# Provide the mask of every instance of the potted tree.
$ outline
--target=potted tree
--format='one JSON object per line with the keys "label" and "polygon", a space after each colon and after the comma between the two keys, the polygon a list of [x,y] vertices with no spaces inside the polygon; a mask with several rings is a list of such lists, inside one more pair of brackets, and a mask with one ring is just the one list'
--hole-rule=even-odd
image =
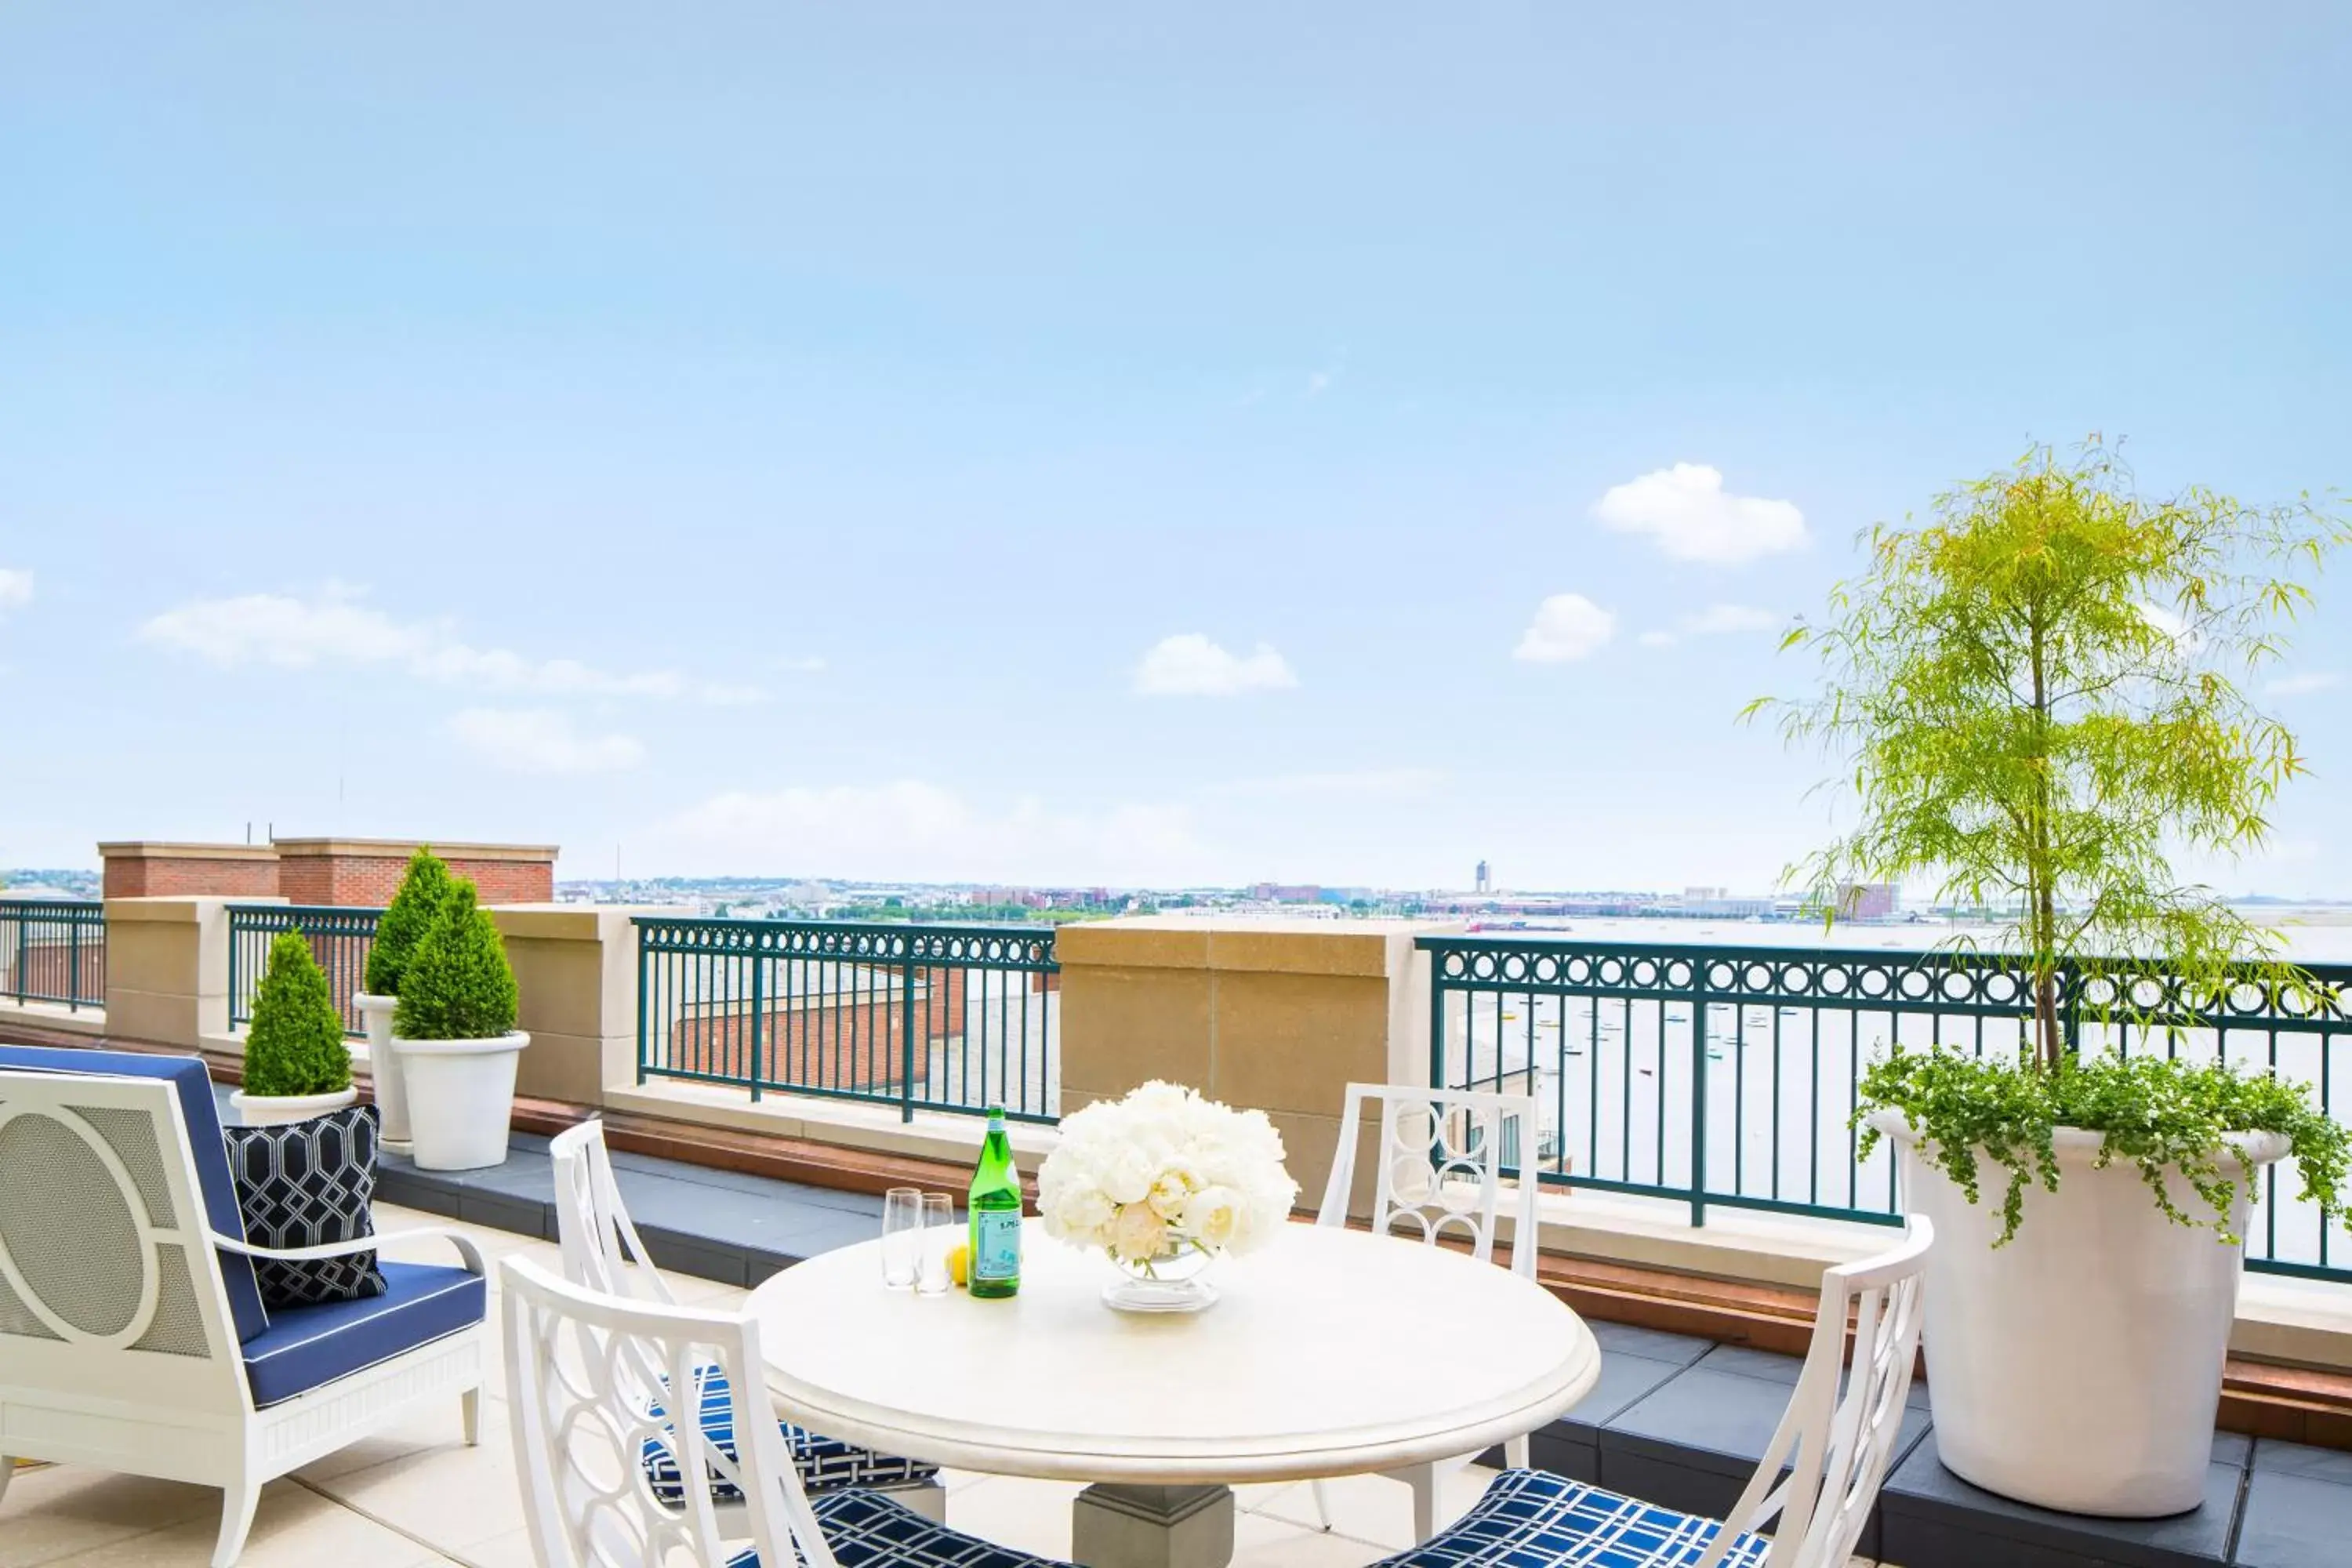
{"label": "potted tree", "polygon": [[2305,1199],[2333,1218],[2347,1173],[2347,1134],[2314,1109],[2305,1086],[2229,1061],[2213,1025],[2251,995],[2260,1010],[2336,1009],[2339,1001],[2283,959],[2279,941],[2171,869],[2176,854],[2229,858],[2263,844],[2275,792],[2305,770],[2291,734],[2245,696],[2246,673],[2281,653],[2284,626],[2311,598],[2294,573],[2315,567],[2346,529],[2308,501],[2262,510],[2201,489],[2147,500],[2114,453],[2094,442],[2070,460],[2044,448],[1943,497],[1924,527],[1872,530],[1865,574],[1833,590],[1829,616],[1789,634],[1825,667],[1820,695],[1779,708],[1785,734],[1832,751],[1853,789],[1849,832],[1797,870],[1830,920],[1852,883],[1927,879],[1948,904],[2007,910],[1999,936],[1959,955],[2018,1002],[2016,1051],[1892,1050],[1859,1085],[1864,1152],[1894,1140],[1907,1206],[1928,1214],[1939,1236],[1926,1291],[1926,1362],[1941,1460],[1965,1480],[2022,1501],[2076,1512],[2151,1518],[2202,1502],[2250,1196],[2262,1167],[2291,1154]]}
{"label": "potted tree", "polygon": [[467,1170],[498,1164],[505,1160],[519,1053],[529,1045],[529,1035],[516,1030],[518,986],[489,912],[478,907],[475,884],[461,878],[419,939],[400,978],[392,1047],[405,1081],[415,1164],[425,1170]]}
{"label": "potted tree", "polygon": [[255,1001],[247,1034],[243,1088],[231,1096],[232,1107],[246,1126],[278,1125],[328,1114],[355,1103],[350,1053],[327,978],[300,931],[287,931],[274,938]]}
{"label": "potted tree", "polygon": [[365,1026],[375,1101],[382,1120],[381,1138],[387,1143],[405,1146],[411,1139],[407,1100],[398,1058],[390,1045],[400,982],[419,939],[451,892],[451,879],[446,863],[424,846],[410,859],[399,889],[380,921],[367,957],[362,991],[354,997]]}

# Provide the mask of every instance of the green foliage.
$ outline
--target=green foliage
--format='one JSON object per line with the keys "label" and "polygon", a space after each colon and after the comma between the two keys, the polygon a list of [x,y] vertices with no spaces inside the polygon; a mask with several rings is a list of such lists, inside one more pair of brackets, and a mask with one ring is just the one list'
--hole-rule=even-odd
{"label": "green foliage", "polygon": [[[1897,1047],[1865,1071],[1855,1124],[1864,1127],[1858,1152],[1866,1159],[1882,1135],[1863,1122],[1870,1109],[1891,1107],[1921,1136],[1920,1154],[1942,1169],[1973,1203],[1979,1201],[1979,1150],[2007,1173],[2000,1247],[2016,1234],[2029,1182],[2056,1192],[2060,1178],[2052,1133],[2062,1126],[2102,1132],[2097,1167],[2123,1158],[2136,1164],[2161,1210],[2178,1224],[2210,1226],[2233,1245],[2227,1220],[2241,1182],[2254,1179],[2229,1152],[2228,1134],[2255,1131],[2284,1133],[2301,1174],[2303,1198],[2330,1215],[2342,1213],[2341,1193],[2352,1163],[2352,1135],[2313,1107],[2307,1088],[2217,1063],[2197,1065],[2160,1057],[2064,1058],[2054,1071],[2021,1059],[1979,1058],[1946,1047],[1914,1054]],[[2167,1171],[2177,1172],[2212,1211],[2211,1218],[2194,1218],[2176,1203],[2167,1184]]]}
{"label": "green foliage", "polygon": [[[2003,937],[2031,974],[2041,1064],[2057,1071],[2064,1049],[2055,998],[2067,966],[2107,957],[2157,960],[2194,991],[2210,994],[2278,948],[2206,888],[2183,885],[2170,870],[2171,852],[2240,855],[2264,843],[2274,794],[2305,768],[2292,734],[2252,704],[2236,681],[2282,653],[2284,627],[2312,599],[2288,572],[2315,568],[2348,530],[2308,500],[2266,510],[2197,488],[2161,500],[2140,497],[2122,462],[2095,440],[2071,463],[2038,447],[2014,465],[1941,496],[1927,525],[1870,530],[1867,574],[1833,590],[1827,621],[1798,624],[1783,646],[1811,648],[1824,666],[1824,690],[1808,701],[1750,705],[1778,710],[1787,738],[1822,744],[1852,780],[1853,830],[1791,873],[1831,920],[1841,883],[1931,879],[1942,902],[2010,910]],[[2294,978],[2272,962],[2271,982]]]}
{"label": "green foliage", "polygon": [[351,1060],[341,1018],[334,1005],[327,978],[300,931],[287,931],[273,939],[264,973],[254,1000],[246,1048],[244,1092],[254,1097],[299,1097],[340,1092],[351,1085]]}
{"label": "green foliage", "polygon": [[513,1030],[518,1003],[516,982],[491,915],[478,907],[476,888],[470,880],[457,879],[450,895],[417,942],[404,973],[394,1021],[395,1034],[408,1039],[470,1039],[496,1037]]}
{"label": "green foliage", "polygon": [[396,995],[416,944],[451,893],[453,883],[446,865],[425,846],[413,855],[398,890],[379,921],[366,965],[365,983],[368,992],[379,995]]}

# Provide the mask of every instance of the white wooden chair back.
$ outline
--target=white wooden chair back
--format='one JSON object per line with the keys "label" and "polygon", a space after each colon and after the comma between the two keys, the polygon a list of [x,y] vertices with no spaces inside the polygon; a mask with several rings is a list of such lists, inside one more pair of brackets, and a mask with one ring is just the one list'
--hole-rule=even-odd
{"label": "white wooden chair back", "polygon": [[0,1408],[10,1405],[10,1388],[65,1391],[97,1414],[126,1400],[150,1426],[153,1417],[196,1412],[216,1422],[221,1412],[253,1409],[205,1206],[173,1085],[166,1080],[0,1070]]}
{"label": "white wooden chair back", "polygon": [[[836,1568],[767,1403],[757,1323],[748,1316],[647,1303],[583,1289],[516,1258],[503,1262],[503,1315],[510,1426],[529,1530],[539,1568],[721,1568],[748,1545],[763,1564]],[[685,1486],[677,1503],[658,1499],[646,1474],[648,1444],[669,1456],[680,1475],[723,1477],[742,1492],[742,1506],[720,1510],[707,1486]],[[715,1373],[727,1377],[737,1456],[731,1460],[707,1438],[699,1412],[706,1381]],[[649,1364],[663,1368],[671,1394],[657,1414],[634,1394],[635,1368]]]}
{"label": "white wooden chair back", "polygon": [[661,1305],[675,1304],[675,1296],[652,1263],[618,1191],[600,1120],[592,1120],[566,1130],[551,1141],[559,1241],[565,1279],[597,1292],[642,1300]]}
{"label": "white wooden chair back", "polygon": [[[1843,1568],[1850,1561],[1883,1481],[1899,1434],[1920,1337],[1923,1270],[1935,1237],[1930,1221],[1914,1214],[1902,1244],[1883,1255],[1826,1271],[1808,1354],[1781,1424],[1727,1521],[1737,1531],[1774,1530],[1767,1568]],[[1727,1530],[1693,1568],[1715,1568],[1734,1538]],[[1853,1339],[1850,1368],[1846,1352],[1849,1320]]]}
{"label": "white wooden chair back", "polygon": [[1351,1083],[1347,1087],[1339,1139],[1317,1222],[1321,1226],[1346,1226],[1365,1104],[1380,1107],[1379,1162],[1371,1221],[1374,1231],[1427,1241],[1465,1240],[1481,1261],[1492,1261],[1504,1206],[1503,1166],[1516,1159],[1520,1172],[1509,1199],[1513,1226],[1512,1268],[1529,1279],[1536,1277],[1538,1178],[1533,1168],[1538,1124],[1534,1097],[1471,1090],[1429,1089]]}

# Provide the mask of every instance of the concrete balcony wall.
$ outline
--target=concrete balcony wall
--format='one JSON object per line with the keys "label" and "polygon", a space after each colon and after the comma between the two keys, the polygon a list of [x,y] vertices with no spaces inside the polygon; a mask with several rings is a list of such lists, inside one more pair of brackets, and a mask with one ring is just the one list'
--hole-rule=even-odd
{"label": "concrete balcony wall", "polygon": [[105,1013],[110,1036],[188,1049],[242,1049],[242,1038],[229,1034],[228,903],[284,903],[276,896],[242,898],[156,896],[106,899],[107,948]]}
{"label": "concrete balcony wall", "polygon": [[[1425,1077],[1429,1053],[1429,963],[1412,948],[1415,937],[1462,930],[1457,922],[1391,921],[1229,921],[1150,917],[1064,927],[1056,938],[1061,973],[1061,1110],[1065,1114],[1156,1078],[1191,1086],[1219,1100],[1265,1110],[1283,1134],[1290,1169],[1308,1209],[1318,1205],[1337,1147],[1344,1087],[1349,1082],[1416,1082]],[[1369,1212],[1373,1152],[1369,1134],[1358,1152],[1352,1207]]]}
{"label": "concrete balcony wall", "polygon": [[652,910],[615,906],[524,904],[491,908],[516,976],[519,994],[518,1026],[532,1037],[520,1060],[517,1089],[520,1095],[601,1106],[608,1085],[634,1084],[636,1056],[637,965],[635,916]]}

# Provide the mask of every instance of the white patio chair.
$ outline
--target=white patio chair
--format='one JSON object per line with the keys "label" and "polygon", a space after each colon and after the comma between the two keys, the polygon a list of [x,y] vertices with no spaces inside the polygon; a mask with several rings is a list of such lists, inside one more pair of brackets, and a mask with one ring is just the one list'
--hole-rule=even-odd
{"label": "white patio chair", "polygon": [[[571,1282],[602,1293],[671,1307],[676,1298],[651,1261],[617,1189],[601,1120],[590,1120],[551,1140],[560,1246],[565,1276]],[[814,1494],[852,1487],[884,1492],[932,1520],[945,1519],[945,1493],[935,1465],[877,1452],[784,1422],[778,1426],[803,1485]],[[714,1440],[726,1444],[730,1403],[726,1384],[703,1381]],[[649,1456],[657,1488],[667,1496],[680,1490],[680,1475],[663,1456]],[[658,1368],[644,1367],[639,1396],[650,1405],[661,1402],[665,1386]],[[722,1483],[717,1500],[723,1509],[737,1501]]]}
{"label": "white patio chair", "polygon": [[[1317,1224],[1327,1226],[1346,1226],[1364,1105],[1375,1102],[1381,1107],[1380,1152],[1372,1213],[1372,1229],[1433,1245],[1444,1240],[1465,1241],[1478,1260],[1492,1262],[1503,1204],[1502,1166],[1536,1149],[1537,1109],[1532,1096],[1349,1083],[1347,1087],[1339,1139]],[[1415,1540],[1425,1541],[1434,1532],[1437,1487],[1442,1475],[1466,1467],[1478,1456],[1471,1454],[1384,1473],[1412,1487]],[[1511,1194],[1513,1226],[1510,1267],[1530,1281],[1536,1278],[1538,1181],[1525,1171]],[[1528,1463],[1529,1439],[1523,1434],[1505,1444],[1507,1463],[1523,1468]],[[1326,1482],[1316,1480],[1311,1489],[1324,1530],[1332,1527]]]}
{"label": "white patio chair", "polygon": [[[853,1488],[810,1496],[763,1395],[759,1324],[750,1315],[658,1305],[583,1289],[516,1258],[501,1264],[509,1418],[523,1504],[538,1568],[1064,1568],[1058,1564],[960,1533],[876,1492]],[[649,1366],[705,1418],[681,1421],[639,1398],[638,1382]],[[713,1483],[662,1495],[649,1478],[648,1453],[660,1453],[674,1474],[708,1476]],[[708,1413],[716,1401],[741,1442],[715,1440]],[[720,1482],[740,1500],[730,1509],[713,1502]]]}
{"label": "white patio chair", "polygon": [[[1826,1270],[1810,1346],[1789,1406],[1754,1475],[1724,1523],[1665,1509],[1543,1471],[1506,1471],[1456,1524],[1376,1568],[1465,1568],[1466,1564],[1542,1563],[1547,1568],[1845,1568],[1872,1510],[1898,1438],[1919,1340],[1921,1278],[1934,1232],[1927,1218],[1912,1215],[1902,1245],[1876,1258]],[[1853,1323],[1853,1361],[1847,1365],[1848,1320]],[[1778,1523],[1769,1541],[1757,1532]]]}
{"label": "white patio chair", "polygon": [[[224,1489],[213,1568],[229,1568],[242,1551],[264,1483],[446,1399],[459,1406],[465,1442],[476,1442],[487,1293],[480,1255],[457,1233],[427,1227],[320,1247],[278,1250],[247,1245],[206,1068],[197,1058],[0,1046],[0,1494],[17,1457],[88,1465]],[[463,1268],[382,1263],[388,1290],[381,1297],[265,1310],[251,1259],[302,1260],[341,1256],[427,1234],[449,1240]]]}

